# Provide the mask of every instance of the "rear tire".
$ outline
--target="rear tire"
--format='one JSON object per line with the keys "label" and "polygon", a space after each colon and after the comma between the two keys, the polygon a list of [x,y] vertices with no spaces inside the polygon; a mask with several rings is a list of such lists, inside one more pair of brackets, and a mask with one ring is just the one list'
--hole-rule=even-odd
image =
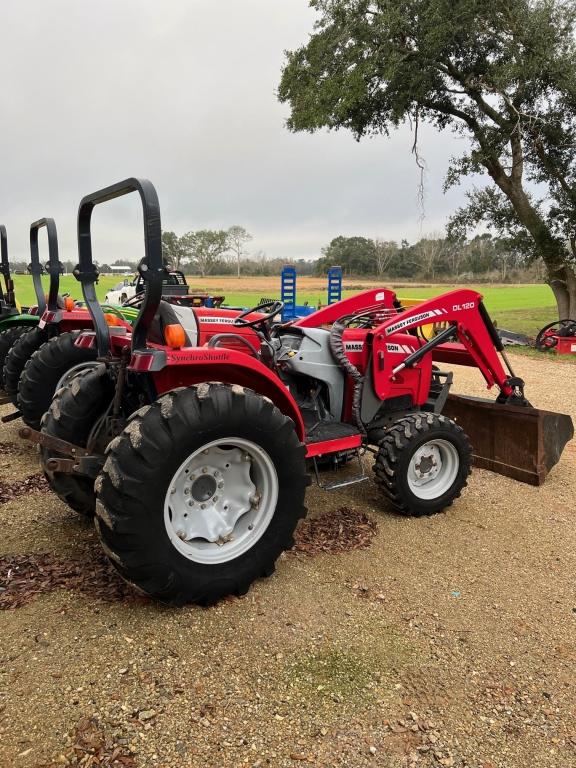
{"label": "rear tire", "polygon": [[34,352],[40,348],[51,337],[45,328],[40,328],[36,327],[19,336],[9,351],[6,357],[3,370],[4,380],[4,389],[14,405],[17,406],[17,400],[20,377],[26,364]]}
{"label": "rear tire", "polygon": [[[212,604],[228,594],[243,595],[255,579],[273,573],[278,556],[293,545],[293,533],[299,519],[305,516],[304,496],[309,480],[305,464],[305,447],[300,443],[291,420],[282,414],[270,401],[247,389],[213,382],[175,390],[135,413],[123,433],[110,444],[106,463],[96,483],[97,494],[96,525],[104,549],[121,575],[146,593],[163,602],[175,605],[186,603]],[[188,503],[196,510],[188,519]],[[209,466],[193,469],[198,461]],[[229,465],[221,463],[230,453]]]}
{"label": "rear tire", "polygon": [[18,338],[30,330],[30,326],[14,326],[0,332],[0,388],[4,389],[4,376],[3,371],[7,355]]}
{"label": "rear tire", "polygon": [[65,332],[51,339],[34,352],[27,362],[21,375],[18,390],[17,403],[24,422],[35,430],[39,429],[42,417],[49,408],[62,378],[71,369],[84,363],[93,363],[97,357],[97,350],[90,348],[82,348],[75,346],[75,342],[81,331]]}
{"label": "rear tire", "polygon": [[419,516],[435,514],[450,506],[466,485],[471,469],[472,450],[468,438],[461,427],[447,417],[430,413],[415,413],[398,420],[380,442],[374,469],[377,483],[396,511],[407,516]]}
{"label": "rear tire", "polygon": [[[86,447],[91,432],[98,419],[105,413],[114,396],[114,383],[104,365],[100,368],[78,375],[68,386],[61,389],[56,394],[49,409],[42,418],[42,432],[62,439],[82,447]],[[41,447],[41,457],[45,476],[51,488],[61,500],[81,515],[91,518],[94,514],[96,499],[94,488],[94,480],[85,476],[51,471],[46,468],[47,461],[51,458],[62,458],[63,455],[53,449]]]}

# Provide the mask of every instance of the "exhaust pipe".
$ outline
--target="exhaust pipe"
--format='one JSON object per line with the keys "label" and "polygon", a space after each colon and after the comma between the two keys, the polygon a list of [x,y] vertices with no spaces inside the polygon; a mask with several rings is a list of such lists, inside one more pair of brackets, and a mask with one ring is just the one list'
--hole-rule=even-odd
{"label": "exhaust pipe", "polygon": [[528,407],[496,403],[486,399],[450,394],[443,410],[443,414],[456,421],[468,435],[472,444],[475,466],[501,474],[521,482],[539,486],[559,460],[566,445],[574,437],[574,425],[569,415]]}

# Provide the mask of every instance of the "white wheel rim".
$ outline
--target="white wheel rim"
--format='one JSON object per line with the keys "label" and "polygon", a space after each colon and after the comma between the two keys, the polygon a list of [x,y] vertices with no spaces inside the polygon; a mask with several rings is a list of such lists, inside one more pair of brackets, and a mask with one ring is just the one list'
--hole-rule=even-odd
{"label": "white wheel rim", "polygon": [[434,439],[424,443],[417,448],[410,461],[408,468],[407,479],[410,490],[418,499],[427,500],[439,498],[449,490],[456,479],[460,464],[459,454],[453,443],[442,439]]}
{"label": "white wheel rim", "polygon": [[95,369],[103,364],[95,361],[85,362],[76,365],[69,369],[59,380],[56,386],[55,392],[68,385],[71,380],[83,372],[83,371]]}
{"label": "white wheel rim", "polygon": [[253,547],[267,529],[276,509],[279,487],[275,466],[268,454],[257,443],[241,438],[231,437],[213,441],[204,445],[189,456],[176,471],[169,484],[164,503],[164,524],[172,545],[187,558],[200,564],[219,564],[228,562],[240,556]]}

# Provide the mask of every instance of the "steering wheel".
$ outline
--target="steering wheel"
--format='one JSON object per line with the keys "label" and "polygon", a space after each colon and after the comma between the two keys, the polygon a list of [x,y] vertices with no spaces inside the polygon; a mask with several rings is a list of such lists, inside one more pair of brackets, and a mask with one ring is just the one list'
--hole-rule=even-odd
{"label": "steering wheel", "polygon": [[[266,336],[268,331],[267,323],[273,319],[284,307],[284,302],[275,300],[262,303],[253,308],[248,309],[244,311],[233,320],[233,325],[237,327],[249,327],[257,329],[259,325]],[[256,312],[260,313],[264,316],[251,320],[244,319],[249,315]]]}

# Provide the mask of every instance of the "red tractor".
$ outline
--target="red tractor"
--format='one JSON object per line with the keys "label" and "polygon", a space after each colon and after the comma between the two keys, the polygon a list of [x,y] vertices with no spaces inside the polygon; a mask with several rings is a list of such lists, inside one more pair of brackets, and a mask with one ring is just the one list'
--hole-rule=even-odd
{"label": "red tractor", "polygon": [[[58,494],[91,509],[96,491],[96,526],[105,552],[122,575],[146,593],[166,603],[211,603],[228,594],[244,594],[255,579],[272,573],[279,554],[292,546],[294,529],[305,513],[304,493],[321,457],[357,455],[361,472],[322,487],[333,488],[367,480],[360,454],[369,451],[375,455],[374,478],[386,503],[403,515],[427,515],[446,509],[461,494],[470,472],[472,449],[463,428],[442,413],[453,376],[434,367],[434,360],[445,359],[478,367],[489,387],[497,385],[498,399],[489,405],[496,416],[533,411],[523,395],[523,381],[505,370],[497,352],[499,339],[477,291],[459,289],[405,310],[390,289],[369,290],[292,323],[275,322],[282,304],[274,301],[236,315],[231,328],[204,341],[194,313],[165,322],[161,338],[151,338],[152,324],[160,303],[162,268],[160,212],[156,192],[149,181],[130,179],[83,198],[78,212],[79,262],[77,273],[93,318],[101,368],[78,377],[58,393],[38,435],[24,429],[22,435],[40,441],[46,474]],[[139,268],[147,290],[129,343],[111,335],[95,297],[90,224],[94,206],[137,190],[144,207],[145,255]],[[556,448],[572,436],[570,417],[557,414]],[[420,333],[423,326],[440,319],[448,326],[429,341]],[[95,337],[85,333],[76,343],[90,345]]]}

